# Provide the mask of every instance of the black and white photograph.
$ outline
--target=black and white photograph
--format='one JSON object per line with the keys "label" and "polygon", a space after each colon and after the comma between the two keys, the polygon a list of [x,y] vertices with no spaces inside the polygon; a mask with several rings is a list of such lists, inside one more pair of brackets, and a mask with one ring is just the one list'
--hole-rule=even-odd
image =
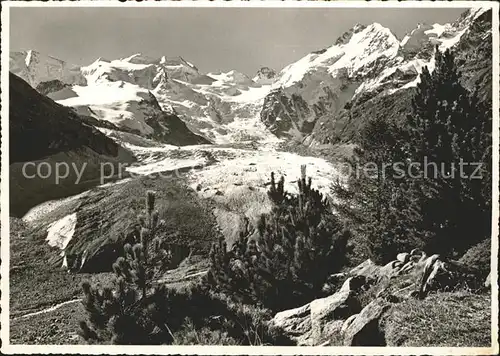
{"label": "black and white photograph", "polygon": [[356,1],[260,2],[62,1],[58,2],[2,2],[1,153],[1,325],[2,353],[238,354],[255,355],[383,355],[498,355],[499,98],[499,7],[497,2],[372,2]]}

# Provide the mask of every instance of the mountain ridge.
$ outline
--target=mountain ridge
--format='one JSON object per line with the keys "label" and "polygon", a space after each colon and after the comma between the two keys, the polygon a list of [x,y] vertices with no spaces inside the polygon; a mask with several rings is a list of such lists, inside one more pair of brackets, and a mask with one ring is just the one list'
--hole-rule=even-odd
{"label": "mountain ridge", "polygon": [[[401,90],[408,91],[407,95],[411,95],[411,88],[415,87],[424,66],[432,70],[434,52],[437,46],[440,51],[450,48],[465,48],[470,32],[479,29],[487,36],[491,36],[484,8],[466,10],[455,22],[445,24],[419,25],[399,40],[389,29],[378,23],[366,25],[357,24],[337,38],[330,47],[309,54],[277,71],[264,67],[252,78],[235,70],[226,72],[202,73],[191,63],[179,56],[154,58],[138,53],[124,58],[112,60],[98,59],[89,65],[79,67],[80,75],[76,74],[74,66],[47,59],[52,79],[42,74],[40,60],[36,61],[32,73],[28,64],[23,65],[19,53],[11,55],[11,70],[29,79],[30,84],[56,79],[69,86],[66,91],[74,97],[57,100],[61,104],[84,110],[96,119],[135,130],[151,138],[152,131],[144,121],[144,113],[136,107],[136,102],[153,95],[162,110],[181,119],[193,133],[215,143],[227,143],[255,141],[269,143],[292,139],[300,141],[307,145],[319,145],[351,140],[352,135],[342,133],[353,130],[345,127],[338,129],[338,121],[345,121],[343,110],[357,111],[356,106],[377,96],[381,102],[383,97]],[[333,138],[323,137],[325,123],[333,128]],[[482,44],[470,42],[469,53]],[[88,96],[89,92],[98,93],[99,98]],[[104,102],[102,97],[116,97]],[[478,60],[473,72],[480,67]],[[37,54],[35,58],[46,58]],[[355,116],[349,122],[358,120]],[[476,77],[475,72],[468,77]]]}

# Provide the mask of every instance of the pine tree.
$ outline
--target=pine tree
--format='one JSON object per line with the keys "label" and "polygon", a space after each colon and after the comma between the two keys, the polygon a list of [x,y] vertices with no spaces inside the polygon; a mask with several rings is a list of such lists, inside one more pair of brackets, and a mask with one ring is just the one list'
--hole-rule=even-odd
{"label": "pine tree", "polygon": [[413,204],[410,186],[405,185],[402,174],[398,169],[397,163],[403,161],[405,153],[403,149],[401,129],[394,123],[381,117],[377,117],[368,122],[360,133],[357,147],[354,151],[354,157],[346,162],[349,168],[347,182],[337,181],[333,186],[333,193],[336,198],[334,208],[348,224],[357,242],[356,253],[364,257],[368,257],[379,263],[385,263],[393,259],[398,252],[415,247],[416,234],[415,223],[418,219],[420,213]]}
{"label": "pine tree", "polygon": [[[424,248],[430,253],[453,255],[464,252],[470,246],[489,237],[491,222],[491,110],[480,101],[476,93],[469,93],[460,83],[460,77],[451,52],[440,53],[436,48],[434,73],[424,67],[412,104],[412,114],[408,116],[407,122],[400,125],[391,122],[389,118],[375,118],[363,128],[355,155],[356,159],[349,162],[352,167],[362,167],[368,164],[376,164],[376,174],[351,172],[346,184],[336,183],[333,189],[337,200],[335,208],[354,232],[356,241],[360,240],[367,250],[367,255],[382,263],[393,259],[396,253],[414,248]],[[473,173],[483,178],[474,180]],[[380,169],[384,163],[388,169]],[[475,173],[478,164],[481,168]]]}
{"label": "pine tree", "polygon": [[138,222],[137,240],[133,247],[129,243],[124,246],[125,256],[119,257],[113,265],[115,276],[114,288],[106,287],[102,289],[91,287],[89,283],[83,283],[84,298],[83,303],[89,320],[80,322],[80,335],[90,343],[137,344],[160,344],[171,343],[173,338],[164,318],[167,303],[166,290],[163,286],[154,286],[154,281],[168,264],[170,255],[162,246],[162,241],[158,235],[158,230],[163,222],[159,221],[158,213],[155,209],[155,193],[148,190],[147,194],[145,215],[139,215]]}
{"label": "pine tree", "polygon": [[302,176],[298,181],[298,195],[291,195],[284,190],[284,177],[277,184],[272,173],[271,184],[268,195],[274,205],[270,214],[262,215],[258,226],[259,236],[255,242],[244,232],[229,252],[221,244],[215,245],[212,251],[212,264],[210,272],[211,280],[221,288],[231,291],[233,295],[243,295],[242,299],[246,301],[254,301],[273,310],[280,310],[312,300],[319,295],[328,276],[339,269],[344,264],[345,248],[348,237],[341,224],[332,212],[328,199],[317,190],[311,187],[312,180],[306,177],[305,166],[302,166]]}
{"label": "pine tree", "polygon": [[[422,167],[416,172],[424,177],[414,182],[417,189],[417,199],[422,211],[422,231],[425,236],[427,249],[436,253],[451,255],[464,252],[466,248],[490,236],[491,192],[491,110],[479,100],[476,93],[469,93],[460,83],[460,74],[456,67],[453,54],[448,50],[443,54],[436,49],[435,68],[432,76],[425,67],[412,104],[412,114],[408,116],[407,143],[408,158],[413,162],[430,162],[425,172]],[[475,179],[473,173],[479,173],[483,179]],[[475,172],[477,165],[481,166],[479,171]]]}

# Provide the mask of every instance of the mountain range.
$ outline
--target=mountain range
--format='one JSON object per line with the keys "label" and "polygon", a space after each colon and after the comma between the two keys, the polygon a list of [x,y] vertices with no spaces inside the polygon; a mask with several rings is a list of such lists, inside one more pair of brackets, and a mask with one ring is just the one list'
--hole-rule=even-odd
{"label": "mountain range", "polygon": [[408,112],[410,100],[424,65],[433,70],[434,51],[450,49],[457,52],[457,63],[464,73],[464,84],[469,88],[478,90],[486,101],[491,99],[491,12],[478,8],[465,11],[454,23],[426,25],[420,24],[400,40],[389,29],[377,23],[366,26],[358,24],[338,38],[330,47],[313,52],[278,71],[265,67],[251,77],[237,71],[203,73],[193,64],[181,57],[152,58],[142,54],[134,54],[126,58],[112,59],[99,58],[89,65],[80,67],[32,50],[10,53],[10,70],[40,92],[61,105],[73,108],[74,112],[92,121],[95,126],[133,133],[162,142],[181,146],[201,143],[230,144],[243,142],[272,143],[293,139],[311,147],[351,141],[365,121],[375,115],[404,118]]}

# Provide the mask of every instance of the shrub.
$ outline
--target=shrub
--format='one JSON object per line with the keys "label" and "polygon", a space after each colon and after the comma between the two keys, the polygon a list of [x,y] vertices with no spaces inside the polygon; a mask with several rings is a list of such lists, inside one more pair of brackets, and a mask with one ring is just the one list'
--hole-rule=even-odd
{"label": "shrub", "polygon": [[417,171],[419,179],[413,179],[416,189],[416,200],[421,208],[420,228],[426,234],[426,250],[452,257],[462,254],[470,247],[491,236],[492,113],[490,104],[480,102],[477,93],[469,93],[465,87],[461,85],[461,75],[456,66],[454,55],[448,50],[443,53],[436,49],[435,68],[431,75],[425,67],[420,75],[421,80],[417,87],[417,93],[412,102],[412,114],[408,116],[406,130],[406,152],[410,161],[422,163],[427,161],[442,167],[420,166]]}
{"label": "shrub", "polygon": [[472,247],[460,258],[459,262],[460,262],[477,270],[479,273],[478,277],[484,280],[490,272],[491,267],[491,239],[487,239],[477,244]]}
{"label": "shrub", "polygon": [[333,195],[337,198],[333,206],[353,233],[354,256],[349,256],[353,262],[360,262],[368,258],[379,264],[389,263],[398,252],[410,250],[419,246],[417,241],[418,231],[416,224],[419,216],[419,208],[414,206],[414,196],[411,189],[411,182],[407,183],[399,179],[393,179],[398,172],[389,163],[398,162],[402,150],[400,139],[401,134],[400,129],[396,124],[381,117],[376,117],[368,122],[360,132],[358,146],[354,151],[355,156],[346,160],[351,168],[345,184],[339,180],[333,184]]}
{"label": "shrub", "polygon": [[248,305],[241,304],[225,294],[214,292],[204,280],[187,285],[180,289],[166,289],[165,301],[164,318],[169,321],[169,327],[173,334],[173,344],[191,344],[200,343],[204,344],[245,345],[294,345],[293,341],[286,336],[282,329],[269,325],[268,321],[272,318],[273,314],[270,310]]}
{"label": "shrub", "polygon": [[229,252],[224,241],[214,244],[210,255],[211,263],[209,274],[209,282],[221,290],[228,291],[245,303],[255,302],[274,311],[286,309],[311,300],[321,294],[321,290],[328,276],[339,269],[344,263],[346,244],[348,237],[337,217],[333,214],[328,201],[319,191],[311,188],[311,178],[307,179],[303,165],[302,176],[298,181],[299,194],[292,195],[284,191],[284,177],[277,183],[271,173],[271,184],[268,195],[274,206],[270,214],[262,215],[258,227],[258,237],[256,241],[251,238],[246,227]]}
{"label": "shrub", "polygon": [[161,248],[161,239],[155,234],[162,223],[158,219],[158,213],[155,209],[155,196],[153,192],[147,192],[147,198],[146,215],[139,215],[140,231],[140,241],[136,241],[133,247],[129,244],[124,246],[125,256],[117,259],[113,266],[115,277],[114,289],[107,287],[100,289],[91,287],[89,283],[83,283],[84,298],[83,303],[89,319],[80,323],[80,333],[83,338],[90,343],[137,344],[163,344],[172,342],[172,334],[166,323],[166,307],[165,302],[167,291],[164,287],[153,286],[154,279],[168,263],[169,253]]}
{"label": "shrub", "polygon": [[239,342],[235,339],[229,336],[226,331],[218,330],[214,330],[207,327],[197,328],[190,319],[187,319],[180,330],[174,333],[175,343],[179,345],[239,345]]}

